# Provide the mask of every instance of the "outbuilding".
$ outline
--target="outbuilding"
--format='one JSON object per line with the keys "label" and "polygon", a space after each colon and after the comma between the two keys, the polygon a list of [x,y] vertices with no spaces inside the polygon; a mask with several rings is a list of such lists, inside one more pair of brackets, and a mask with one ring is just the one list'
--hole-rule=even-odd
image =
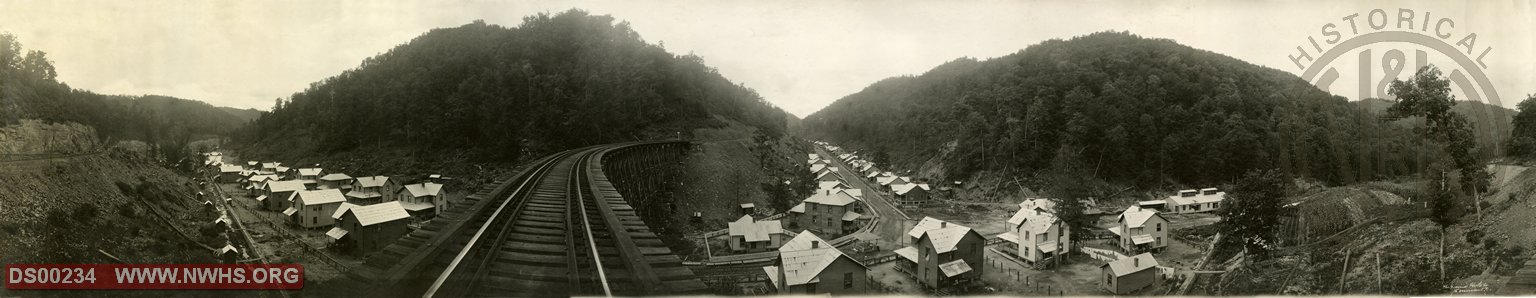
{"label": "outbuilding", "polygon": [[358,255],[365,255],[381,249],[408,232],[408,226],[410,215],[399,202],[387,202],[372,205],[360,206],[345,203],[330,217],[336,221],[335,226],[326,234],[336,241],[338,247]]}
{"label": "outbuilding", "polygon": [[1105,290],[1117,295],[1129,294],[1156,284],[1162,281],[1162,277],[1159,273],[1158,262],[1151,253],[1144,253],[1139,255],[1123,258],[1100,265],[1102,277],[1101,285]]}

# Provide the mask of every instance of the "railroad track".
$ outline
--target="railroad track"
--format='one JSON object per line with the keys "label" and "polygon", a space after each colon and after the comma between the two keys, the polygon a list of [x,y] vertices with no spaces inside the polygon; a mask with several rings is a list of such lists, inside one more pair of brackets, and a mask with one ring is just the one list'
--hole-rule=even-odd
{"label": "railroad track", "polygon": [[511,181],[503,194],[489,198],[485,208],[466,217],[462,234],[467,234],[461,245],[448,248],[434,260],[447,263],[426,268],[441,268],[422,297],[499,296],[629,296],[702,293],[707,288],[645,225],[602,174],[600,162],[604,153],[627,145],[610,145],[578,149],[560,153],[546,159]]}

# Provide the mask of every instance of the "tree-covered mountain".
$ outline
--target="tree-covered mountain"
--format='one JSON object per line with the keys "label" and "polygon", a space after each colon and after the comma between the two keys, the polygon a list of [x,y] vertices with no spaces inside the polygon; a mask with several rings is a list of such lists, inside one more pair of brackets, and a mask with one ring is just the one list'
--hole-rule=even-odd
{"label": "tree-covered mountain", "polygon": [[[1487,159],[1505,155],[1506,148],[1505,144],[1511,137],[1513,127],[1512,122],[1516,111],[1503,107],[1475,101],[1457,101],[1456,105],[1452,106],[1452,112],[1466,116],[1473,126],[1473,131],[1480,155]],[[1390,100],[1377,98],[1370,98],[1354,102],[1368,112],[1380,114],[1385,113],[1388,107],[1392,106],[1394,102]],[[1399,124],[1411,126],[1422,125],[1423,119],[1404,119]]]}
{"label": "tree-covered mountain", "polygon": [[364,60],[360,66],[324,80],[277,103],[271,113],[265,114],[239,134],[238,141],[254,145],[250,151],[267,155],[333,153],[363,148],[410,148],[414,150],[471,150],[487,157],[506,160],[586,145],[689,135],[694,128],[722,127],[731,122],[746,124],[769,136],[783,136],[787,114],[762,99],[757,93],[725,78],[694,55],[673,55],[660,46],[649,44],[627,25],[608,16],[593,16],[583,11],[575,10],[526,17],[520,26],[509,28],[477,22],[454,28],[435,29],[381,55]]}
{"label": "tree-covered mountain", "polygon": [[0,126],[16,124],[23,119],[36,119],[52,122],[71,122],[92,126],[102,140],[138,140],[168,148],[182,148],[190,140],[206,136],[227,134],[249,121],[257,111],[216,107],[199,101],[152,95],[142,96],[104,95],[73,88],[57,80],[57,72],[44,52],[34,50],[25,52],[20,41],[10,34],[0,34]]}
{"label": "tree-covered mountain", "polygon": [[1289,175],[1340,184],[1415,173],[1434,158],[1429,146],[1414,138],[1409,126],[1381,121],[1378,114],[1320,90],[1291,74],[1163,39],[1145,38],[1123,32],[1102,32],[1065,40],[1049,40],[1006,56],[980,61],[970,58],[954,60],[918,76],[889,78],[841,99],[801,121],[797,133],[809,138],[835,142],[890,160],[883,161],[912,169],[925,164],[942,169],[923,169],[947,179],[961,180],[983,171],[1008,175],[1034,175],[1064,162],[1080,164],[1104,181],[1147,188],[1169,185],[1210,185],[1232,181],[1252,168],[1279,168]]}

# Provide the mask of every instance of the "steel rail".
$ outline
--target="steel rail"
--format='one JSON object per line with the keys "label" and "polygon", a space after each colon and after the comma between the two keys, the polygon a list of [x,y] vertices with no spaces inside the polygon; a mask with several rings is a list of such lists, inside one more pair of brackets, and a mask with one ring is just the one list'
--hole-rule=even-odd
{"label": "steel rail", "polygon": [[524,180],[490,216],[464,247],[456,256],[452,262],[447,266],[422,297],[433,297],[455,271],[467,255],[473,248],[481,237],[491,226],[506,208],[519,194],[524,192],[529,184],[547,175],[548,170],[576,150],[561,152],[562,156],[548,160],[535,171],[527,176]]}

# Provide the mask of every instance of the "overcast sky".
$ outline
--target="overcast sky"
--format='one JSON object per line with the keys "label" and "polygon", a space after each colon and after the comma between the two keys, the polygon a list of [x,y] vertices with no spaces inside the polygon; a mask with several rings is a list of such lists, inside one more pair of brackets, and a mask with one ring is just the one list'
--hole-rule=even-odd
{"label": "overcast sky", "polygon": [[[479,19],[506,26],[517,26],[525,15],[578,8],[629,22],[648,42],[663,42],[671,52],[697,54],[729,78],[755,89],[770,101],[799,116],[807,115],[884,77],[919,74],[946,61],[962,57],[990,58],[1009,54],[1048,39],[1065,38],[1106,30],[1124,30],[1143,36],[1163,38],[1297,74],[1303,73],[1287,56],[1297,54],[1296,46],[1309,46],[1308,36],[1323,40],[1322,25],[1336,22],[1345,38],[1352,36],[1344,17],[1358,13],[1362,28],[1370,9],[1386,9],[1395,20],[1399,7],[1432,14],[1430,20],[1451,19],[1451,44],[1470,33],[1478,33],[1473,59],[1488,47],[1484,70],[1508,107],[1536,90],[1536,29],[1532,29],[1536,8],[1526,1],[1416,2],[1270,2],[1180,1],[1160,2],[1000,1],[316,1],[62,1],[0,0],[0,30],[15,34],[28,49],[45,51],[55,63],[61,80],[74,87],[110,94],[162,94],[236,107],[268,109],[277,97],[286,97],[314,82],[337,74],[433,28],[458,26]],[[1331,92],[1355,98],[1353,61],[1333,64],[1351,66]],[[1431,62],[1450,61],[1432,53]]]}

